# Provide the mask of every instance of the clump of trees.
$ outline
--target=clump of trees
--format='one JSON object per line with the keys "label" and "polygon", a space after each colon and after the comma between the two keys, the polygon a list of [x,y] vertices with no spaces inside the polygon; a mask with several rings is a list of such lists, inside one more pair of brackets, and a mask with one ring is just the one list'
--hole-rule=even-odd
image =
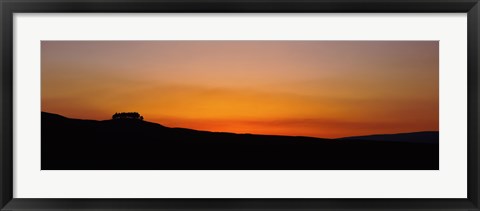
{"label": "clump of trees", "polygon": [[112,119],[132,119],[143,120],[143,116],[142,116],[137,112],[121,112],[119,113],[115,113],[112,117]]}

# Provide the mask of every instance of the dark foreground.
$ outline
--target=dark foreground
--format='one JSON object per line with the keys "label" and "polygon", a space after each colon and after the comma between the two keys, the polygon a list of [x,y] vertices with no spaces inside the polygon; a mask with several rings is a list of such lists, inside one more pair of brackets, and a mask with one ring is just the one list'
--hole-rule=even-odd
{"label": "dark foreground", "polygon": [[41,170],[437,170],[439,166],[438,132],[424,132],[401,134],[356,137],[331,140],[307,137],[275,136],[208,132],[177,128],[169,128],[158,124],[137,120],[111,120],[101,121],[70,119],[58,115],[42,112]]}

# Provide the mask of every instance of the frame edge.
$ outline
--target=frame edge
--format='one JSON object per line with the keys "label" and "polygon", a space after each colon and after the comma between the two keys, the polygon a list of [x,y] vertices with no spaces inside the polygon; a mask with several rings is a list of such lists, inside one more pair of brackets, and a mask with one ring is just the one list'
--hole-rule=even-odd
{"label": "frame edge", "polygon": [[480,184],[479,171],[480,167],[479,162],[479,157],[480,147],[479,140],[480,134],[478,122],[480,118],[478,110],[479,103],[480,85],[479,63],[480,59],[480,44],[479,40],[480,32],[480,3],[477,2],[469,11],[467,15],[467,27],[468,33],[467,37],[468,47],[468,91],[468,122],[470,130],[468,132],[468,176],[467,180],[468,186],[468,198],[478,210],[480,198],[479,194]]}
{"label": "frame edge", "polygon": [[[1,136],[0,151],[0,210],[39,209],[77,209],[81,210],[98,209],[102,210],[127,209],[147,209],[143,203],[160,206],[155,209],[167,210],[171,209],[194,210],[189,206],[197,204],[199,209],[214,209],[218,210],[237,209],[249,209],[240,205],[255,205],[250,207],[253,211],[273,208],[267,206],[269,199],[258,200],[248,199],[255,203],[245,203],[219,199],[215,202],[208,199],[198,199],[209,201],[214,204],[219,201],[219,205],[200,206],[197,200],[183,199],[190,205],[180,206],[176,199],[152,200],[145,199],[131,200],[126,204],[118,203],[122,199],[78,199],[13,199],[13,156],[12,151],[13,141],[13,11],[30,12],[68,12],[85,12],[97,3],[108,2],[92,12],[114,12],[121,9],[128,10],[125,6],[127,1],[118,1],[123,3],[116,10],[107,8],[117,1],[88,1],[79,4],[88,6],[76,9],[65,7],[68,3],[61,1],[20,1],[16,3],[6,0],[0,0],[1,24],[0,46],[2,53],[0,64],[2,71],[0,75],[0,97],[3,101],[0,105]],[[412,203],[410,208],[404,207],[399,209],[420,210],[431,210],[435,209],[454,210],[479,210],[480,195],[479,158],[480,147],[479,142],[480,132],[478,128],[478,121],[480,117],[478,110],[479,103],[480,85],[479,63],[480,59],[480,44],[479,40],[480,30],[480,8],[478,0],[472,1],[458,1],[461,3],[448,11],[461,12],[469,6],[468,17],[468,81],[469,95],[468,110],[469,114],[468,118],[469,128],[477,128],[468,132],[468,200],[457,200],[449,205],[444,203],[440,203],[436,200],[425,200],[431,203]],[[302,205],[300,209],[331,209],[333,205],[340,205],[342,202],[311,203],[303,200],[294,200],[299,202],[303,201],[307,205]],[[365,206],[370,202],[360,203],[356,202],[352,204],[365,207],[363,208],[390,209],[385,203],[390,200],[379,200],[384,202],[379,206]],[[447,11],[447,6],[452,5],[454,1],[438,1],[443,3],[441,7],[437,7],[434,12]],[[348,206],[339,206],[338,210],[354,210]],[[259,5],[274,3],[274,1],[250,1],[263,3]],[[298,210],[299,207],[286,206],[285,210]],[[403,200],[391,199],[389,203],[396,204]],[[434,1],[430,1],[420,8],[420,12]],[[357,3],[361,1],[338,1],[342,3]],[[49,5],[58,5],[59,3],[64,7],[53,7],[49,9]],[[31,6],[45,4],[37,10]],[[146,1],[140,1],[145,5],[152,5]],[[177,2],[173,8],[181,8]],[[131,9],[138,12],[138,6]],[[326,7],[331,11],[336,8]],[[374,5],[385,5],[378,2]],[[416,201],[408,199],[403,201]],[[323,208],[316,206],[322,204]],[[232,205],[238,205],[233,209]],[[323,2],[321,1],[309,1],[313,2]],[[280,207],[273,207],[274,210]],[[89,202],[94,202],[91,206]],[[178,207],[170,207],[174,205]]]}
{"label": "frame edge", "polygon": [[0,89],[0,96],[2,100],[0,107],[1,112],[0,115],[1,124],[0,131],[1,136],[0,151],[1,155],[0,168],[0,185],[1,189],[0,196],[0,207],[4,207],[9,202],[13,199],[13,159],[12,155],[13,149],[13,138],[12,134],[13,130],[13,120],[12,116],[13,100],[12,78],[13,74],[13,68],[12,64],[13,54],[12,40],[13,32],[13,27],[12,19],[13,13],[6,3],[2,0],[0,3],[1,22],[0,31],[2,31],[0,38],[0,47],[2,50],[2,55],[0,59],[0,63],[2,70],[0,77],[1,84]]}

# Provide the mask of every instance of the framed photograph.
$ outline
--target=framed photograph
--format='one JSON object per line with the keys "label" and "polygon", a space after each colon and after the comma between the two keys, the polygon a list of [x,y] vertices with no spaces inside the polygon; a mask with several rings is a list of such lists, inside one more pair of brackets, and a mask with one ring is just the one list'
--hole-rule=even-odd
{"label": "framed photograph", "polygon": [[479,132],[478,127],[479,53],[479,0],[385,1],[293,1],[271,0],[235,1],[96,0],[90,1],[19,1],[1,0],[1,83],[1,183],[0,204],[1,210],[267,210],[479,210]]}

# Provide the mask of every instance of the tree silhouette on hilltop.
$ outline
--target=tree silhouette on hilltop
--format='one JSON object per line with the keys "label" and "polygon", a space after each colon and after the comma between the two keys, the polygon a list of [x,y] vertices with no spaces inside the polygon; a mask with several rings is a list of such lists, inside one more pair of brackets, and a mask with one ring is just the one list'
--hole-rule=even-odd
{"label": "tree silhouette on hilltop", "polygon": [[122,112],[118,113],[114,113],[116,114],[112,115],[112,119],[132,119],[143,120],[143,116],[142,116],[137,112]]}

